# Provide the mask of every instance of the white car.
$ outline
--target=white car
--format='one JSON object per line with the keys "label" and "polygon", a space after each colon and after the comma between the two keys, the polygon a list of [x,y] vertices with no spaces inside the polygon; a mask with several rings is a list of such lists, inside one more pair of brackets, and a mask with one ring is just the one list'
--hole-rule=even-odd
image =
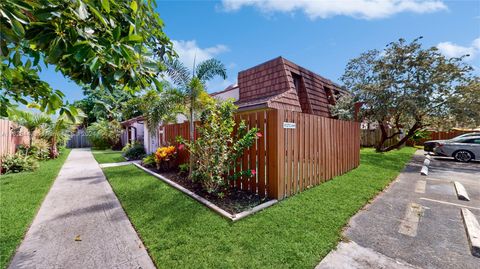
{"label": "white car", "polygon": [[472,160],[480,160],[480,136],[468,136],[461,138],[457,138],[450,140],[438,141],[434,149],[435,155],[451,157],[455,158],[455,160],[462,162],[468,162]]}

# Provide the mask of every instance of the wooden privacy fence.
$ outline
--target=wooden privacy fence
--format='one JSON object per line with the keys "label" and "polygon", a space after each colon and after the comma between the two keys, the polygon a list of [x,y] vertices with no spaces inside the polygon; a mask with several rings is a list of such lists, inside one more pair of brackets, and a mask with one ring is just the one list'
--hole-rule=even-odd
{"label": "wooden privacy fence", "polygon": [[78,129],[76,133],[72,134],[67,142],[66,147],[69,148],[82,148],[91,147],[91,143],[88,138],[88,136],[85,130],[83,129]]}
{"label": "wooden privacy fence", "polygon": [[14,123],[8,120],[0,119],[0,165],[1,163],[1,157],[10,154],[14,154],[16,149],[17,145],[24,144],[29,144],[29,139],[27,130],[23,127],[19,127]]}
{"label": "wooden privacy fence", "polygon": [[[381,140],[381,130],[378,128],[374,129],[361,129],[360,142],[362,147],[372,147],[378,144]],[[398,137],[398,135],[394,137],[394,138],[386,140],[383,147],[387,147],[393,145],[398,142],[399,135]],[[388,136],[392,135],[395,131],[392,129],[387,129],[387,134]]]}
{"label": "wooden privacy fence", "polygon": [[[358,166],[360,161],[360,128],[359,123],[338,120],[290,111],[278,110],[263,111],[235,114],[235,122],[244,120],[249,128],[257,127],[262,135],[253,146],[246,150],[241,158],[237,161],[235,169],[231,173],[247,169],[256,171],[255,177],[242,178],[229,183],[239,189],[252,191],[263,197],[267,196],[271,198],[280,199],[291,196],[308,188],[322,183],[334,177],[342,174]],[[188,122],[184,123],[160,126],[159,141],[165,144],[174,144],[177,136],[188,138],[189,130]],[[188,157],[184,151],[179,157],[183,163]]]}
{"label": "wooden privacy fence", "polygon": [[421,141],[422,143],[429,140],[444,140],[453,138],[460,135],[472,132],[475,132],[473,131],[465,131],[453,130],[451,131],[431,131],[428,138]]}

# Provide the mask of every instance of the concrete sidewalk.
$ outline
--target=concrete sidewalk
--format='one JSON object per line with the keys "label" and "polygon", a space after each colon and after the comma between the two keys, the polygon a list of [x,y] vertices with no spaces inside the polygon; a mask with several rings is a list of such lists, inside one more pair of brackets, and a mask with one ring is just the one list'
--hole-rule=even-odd
{"label": "concrete sidewalk", "polygon": [[136,233],[107,181],[89,149],[73,149],[70,154],[51,189],[42,205],[25,238],[8,268],[139,268],[146,269],[155,267],[143,245]]}

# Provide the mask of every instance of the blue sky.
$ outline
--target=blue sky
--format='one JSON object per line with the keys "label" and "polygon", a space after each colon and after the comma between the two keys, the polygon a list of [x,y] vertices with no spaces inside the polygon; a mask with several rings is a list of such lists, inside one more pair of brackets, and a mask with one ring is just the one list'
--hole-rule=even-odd
{"label": "blue sky", "polygon": [[[338,83],[348,60],[369,49],[381,49],[388,43],[402,37],[410,40],[422,35],[425,46],[437,46],[446,56],[456,56],[466,53],[472,54],[468,62],[475,66],[480,66],[480,1],[396,0],[293,1],[275,0],[225,0],[223,1],[158,1],[158,11],[166,26],[165,31],[173,41],[182,61],[188,65],[192,64],[194,54],[201,60],[213,57],[220,59],[228,68],[228,79],[224,81],[218,79],[208,84],[209,92],[221,90],[229,84],[236,82],[238,72],[278,56],[282,56]],[[50,68],[41,73],[42,78],[49,82],[54,88],[63,90],[70,101],[82,98],[81,89]]]}

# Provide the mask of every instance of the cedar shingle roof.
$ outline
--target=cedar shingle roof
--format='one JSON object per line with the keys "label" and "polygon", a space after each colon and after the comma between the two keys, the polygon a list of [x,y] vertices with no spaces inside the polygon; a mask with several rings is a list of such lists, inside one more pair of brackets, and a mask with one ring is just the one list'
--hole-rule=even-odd
{"label": "cedar shingle roof", "polygon": [[[335,102],[335,93],[343,93],[347,92],[338,85],[327,79],[309,70],[299,66],[281,57],[279,57],[238,73],[239,100],[236,103],[242,111],[255,108],[274,108],[291,110],[328,117],[331,117],[328,106]],[[294,76],[300,80],[298,90],[294,83]]]}

